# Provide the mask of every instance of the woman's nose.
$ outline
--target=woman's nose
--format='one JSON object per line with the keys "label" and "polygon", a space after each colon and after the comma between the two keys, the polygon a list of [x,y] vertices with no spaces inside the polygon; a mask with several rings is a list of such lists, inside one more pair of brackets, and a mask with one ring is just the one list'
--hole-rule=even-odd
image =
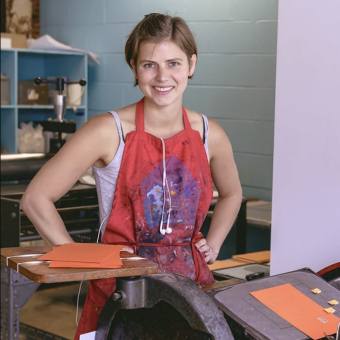
{"label": "woman's nose", "polygon": [[167,69],[163,67],[159,67],[157,71],[156,78],[157,81],[164,82],[168,80],[169,80],[169,76],[168,71]]}

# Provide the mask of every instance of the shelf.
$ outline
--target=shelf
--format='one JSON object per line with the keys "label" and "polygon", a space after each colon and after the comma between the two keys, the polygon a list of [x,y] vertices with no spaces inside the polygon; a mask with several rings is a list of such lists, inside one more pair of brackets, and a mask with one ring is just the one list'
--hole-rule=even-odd
{"label": "shelf", "polygon": [[[54,109],[54,106],[52,105],[17,105],[16,107],[19,109],[42,109],[40,110],[49,109]],[[75,107],[79,110],[83,109],[84,110],[87,108],[84,106],[77,106]],[[67,109],[73,109],[73,106],[67,106]],[[15,107],[14,105],[13,107]]]}
{"label": "shelf", "polygon": [[[39,110],[54,109],[53,105],[1,105],[1,109],[16,109],[14,108],[23,109],[37,109]],[[79,110],[84,110],[87,108],[83,105],[81,106],[77,106],[75,107]],[[73,106],[67,106],[67,109],[73,109]]]}
{"label": "shelf", "polygon": [[79,52],[63,50],[37,50],[21,48],[1,48],[1,52],[14,52],[16,51],[20,53],[30,53],[35,54],[33,53],[40,54],[47,54],[66,55],[77,55],[81,56],[85,54],[84,52]]}
{"label": "shelf", "polygon": [[[1,73],[9,78],[9,86],[10,100],[9,105],[1,105],[1,144],[11,153],[17,153],[18,128],[22,122],[32,121],[35,122],[44,121],[50,118],[55,118],[54,105],[19,105],[14,103],[18,103],[18,81],[24,81],[31,80],[39,76],[42,78],[57,77],[65,77],[69,80],[88,79],[88,67],[87,62],[88,58],[86,53],[69,51],[20,49],[15,48],[11,49],[1,49]],[[74,120],[78,129],[86,122],[88,117],[87,98],[87,85],[82,98],[81,105],[76,107],[78,112],[74,112],[72,106],[68,106],[65,115],[67,120]]]}

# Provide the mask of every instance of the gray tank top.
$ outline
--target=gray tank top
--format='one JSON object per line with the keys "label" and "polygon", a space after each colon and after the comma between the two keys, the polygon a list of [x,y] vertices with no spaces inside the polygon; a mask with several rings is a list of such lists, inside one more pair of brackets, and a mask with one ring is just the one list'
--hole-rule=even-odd
{"label": "gray tank top", "polygon": [[[94,177],[95,179],[98,198],[100,219],[101,227],[100,225],[101,235],[103,235],[106,227],[107,222],[111,212],[114,195],[116,187],[117,180],[120,168],[125,145],[122,129],[121,123],[118,114],[114,111],[109,112],[112,114],[116,122],[120,139],[120,143],[117,151],[113,159],[107,166],[100,168],[93,166]],[[209,129],[208,120],[206,116],[202,114],[204,125],[204,134],[203,139],[207,157],[209,163],[208,142],[208,137]]]}

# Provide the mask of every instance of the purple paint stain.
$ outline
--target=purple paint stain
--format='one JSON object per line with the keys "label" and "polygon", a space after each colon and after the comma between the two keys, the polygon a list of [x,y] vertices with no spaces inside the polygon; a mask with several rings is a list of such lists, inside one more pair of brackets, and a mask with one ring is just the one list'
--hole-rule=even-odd
{"label": "purple paint stain", "polygon": [[[186,165],[175,156],[171,156],[166,162],[167,179],[171,198],[171,206],[173,210],[170,216],[170,225],[178,223],[181,224],[194,225],[196,220],[196,213],[199,200],[202,192],[200,187],[191,174]],[[141,193],[144,198],[143,203],[144,212],[147,224],[150,229],[159,227],[162,215],[163,207],[163,165],[161,162],[156,168],[149,173],[141,182]],[[166,193],[166,199],[164,213],[164,220],[167,221],[167,212],[170,203],[168,197],[169,196],[167,187],[165,187]]]}

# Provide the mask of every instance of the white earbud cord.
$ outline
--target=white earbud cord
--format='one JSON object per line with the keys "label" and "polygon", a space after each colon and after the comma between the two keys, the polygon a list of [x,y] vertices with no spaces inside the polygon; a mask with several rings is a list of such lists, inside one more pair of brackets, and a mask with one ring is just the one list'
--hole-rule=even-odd
{"label": "white earbud cord", "polygon": [[82,285],[83,280],[82,282],[81,280],[79,287],[77,299],[77,303],[76,314],[76,324],[78,327],[78,313],[79,301],[80,293]]}
{"label": "white earbud cord", "polygon": [[[83,281],[80,282],[80,283],[77,299],[76,317],[76,324],[78,327],[78,318],[79,304],[79,300],[81,288]],[[99,239],[101,232],[101,230],[105,221],[110,215],[110,214],[106,216],[101,223],[100,227],[98,232],[97,239],[96,243],[99,243]]]}
{"label": "white earbud cord", "polygon": [[[164,138],[160,138],[162,142],[163,152],[163,199],[162,216],[160,224],[160,233],[165,236],[165,233],[169,233],[168,234],[172,232],[172,227],[171,229],[169,225],[170,221],[171,205],[171,195],[168,184],[166,171],[165,150],[165,143],[163,139]],[[168,190],[169,210],[168,208],[167,212],[167,216],[168,214],[167,220],[167,224],[166,229],[163,229],[164,218],[164,214],[166,199],[166,187]]]}
{"label": "white earbud cord", "polygon": [[106,216],[101,223],[98,233],[97,239],[96,243],[99,243],[99,237],[101,233],[101,230],[105,221],[110,215],[110,214]]}
{"label": "white earbud cord", "polygon": [[170,192],[168,182],[166,177],[166,184],[168,192],[169,205],[169,209],[167,211],[168,216],[167,221],[167,226],[166,231],[167,233],[171,233],[172,231],[172,227],[171,229],[169,225],[170,223],[170,215],[172,210],[171,205],[171,194]]}

